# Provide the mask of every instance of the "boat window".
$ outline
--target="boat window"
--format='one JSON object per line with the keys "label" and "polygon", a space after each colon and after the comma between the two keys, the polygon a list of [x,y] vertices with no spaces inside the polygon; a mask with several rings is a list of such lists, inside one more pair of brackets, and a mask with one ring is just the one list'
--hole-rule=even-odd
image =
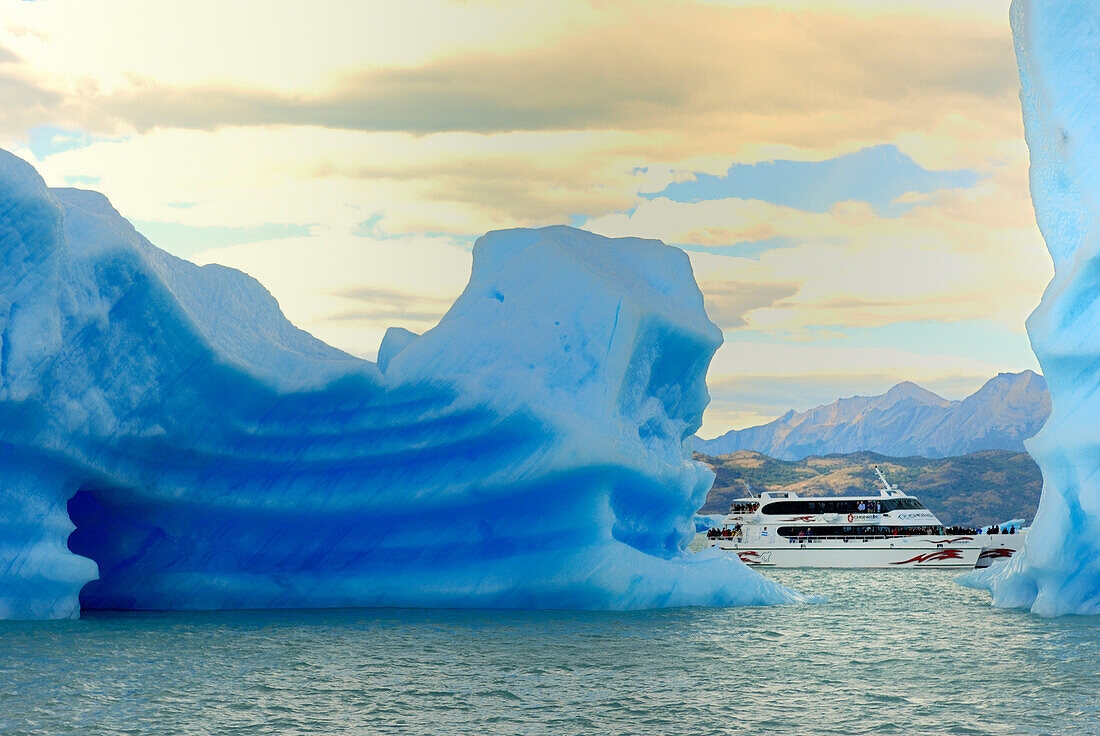
{"label": "boat window", "polygon": [[873,525],[845,525],[843,526],[783,526],[778,528],[777,532],[780,536],[790,538],[837,537],[853,538],[866,537],[887,537],[921,535],[941,535],[945,532],[943,526],[912,526],[896,527]]}
{"label": "boat window", "polygon": [[881,502],[885,512],[896,510],[918,510],[926,508],[919,501],[913,498],[897,498],[886,500]]}
{"label": "boat window", "polygon": [[832,513],[867,513],[869,504],[873,508],[876,504],[881,507],[881,502],[863,500],[864,509],[859,509],[860,499],[838,499],[836,500],[812,501],[788,501],[771,503],[764,506],[762,512],[767,515],[802,515]]}
{"label": "boat window", "polygon": [[[832,500],[805,500],[772,502],[765,505],[761,512],[766,515],[803,515],[833,513],[847,514],[852,513],[887,513],[894,510],[920,510],[925,508],[919,501],[913,498],[871,499],[841,499]],[[864,509],[859,508],[860,503],[864,503]]]}

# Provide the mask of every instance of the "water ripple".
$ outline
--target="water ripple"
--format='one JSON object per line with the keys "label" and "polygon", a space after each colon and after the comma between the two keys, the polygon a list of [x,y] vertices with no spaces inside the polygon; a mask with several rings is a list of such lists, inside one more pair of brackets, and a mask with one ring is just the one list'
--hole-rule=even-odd
{"label": "water ripple", "polygon": [[0,734],[196,735],[391,734],[805,734],[1100,734],[1099,618],[1045,619],[989,607],[988,595],[953,585],[951,571],[772,571],[781,583],[828,598],[816,603],[765,608],[664,610],[634,613],[382,610],[95,615],[79,621],[0,624]]}

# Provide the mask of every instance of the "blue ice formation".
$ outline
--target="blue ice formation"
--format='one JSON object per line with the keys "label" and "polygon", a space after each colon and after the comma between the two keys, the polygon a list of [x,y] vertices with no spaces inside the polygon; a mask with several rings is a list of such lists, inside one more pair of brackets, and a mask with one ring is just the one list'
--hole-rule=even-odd
{"label": "blue ice formation", "polygon": [[725,514],[702,515],[696,514],[694,517],[694,525],[697,532],[704,532],[710,529],[721,526],[725,518]]}
{"label": "blue ice formation", "polygon": [[1042,431],[1026,444],[1043,472],[1044,486],[1039,508],[1023,550],[1006,565],[971,574],[959,582],[991,590],[995,605],[1027,608],[1041,615],[1100,614],[1100,390],[1100,172],[1100,7],[1094,0],[1014,1],[1011,16],[1022,89],[1021,95],[1026,137],[1031,159],[1030,186],[1038,223],[1053,261],[1055,274],[1039,306],[1028,320],[1028,332],[1052,394],[1052,413]]}
{"label": "blue ice formation", "polygon": [[87,608],[186,609],[358,606],[608,608],[777,603],[797,597],[725,555],[686,553],[694,518],[714,477],[686,449],[709,399],[703,377],[722,334],[707,318],[685,254],[654,240],[604,238],[565,227],[493,232],[477,241],[470,284],[437,326],[421,336],[400,329],[388,332],[377,365],[342,353],[289,324],[271,295],[247,274],[219,266],[198,267],[153,247],[96,192],[47,188],[31,166],[0,151],[0,508],[0,618],[65,618]]}

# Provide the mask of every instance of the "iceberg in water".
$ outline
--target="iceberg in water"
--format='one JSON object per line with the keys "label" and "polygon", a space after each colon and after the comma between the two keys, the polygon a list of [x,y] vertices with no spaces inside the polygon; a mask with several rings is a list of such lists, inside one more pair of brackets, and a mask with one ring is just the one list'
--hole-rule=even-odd
{"label": "iceberg in water", "polygon": [[685,254],[653,240],[609,239],[566,227],[492,232],[477,242],[469,285],[437,326],[421,336],[398,328],[387,333],[376,364],[340,352],[291,325],[262,285],[237,270],[182,261],[152,246],[96,192],[48,188],[28,163],[0,151],[0,505],[0,618],[71,617],[83,607],[122,609],[199,609],[346,606],[429,606],[625,608],[776,603],[797,598],[727,555],[686,553],[695,516],[714,477],[687,449],[709,398],[704,375],[722,334],[707,318]]}
{"label": "iceberg in water", "polygon": [[1043,471],[1044,487],[1038,511],[1024,547],[1008,564],[968,575],[960,583],[990,589],[996,605],[1027,608],[1044,615],[1100,613],[1100,381],[1100,99],[1100,7],[1092,0],[1065,0],[1047,3],[1014,1],[1011,15],[1022,87],[1021,98],[1031,164],[1030,185],[1038,223],[1054,263],[1055,275],[1027,326],[1031,341],[1049,385],[1053,411],[1042,431],[1026,444]]}

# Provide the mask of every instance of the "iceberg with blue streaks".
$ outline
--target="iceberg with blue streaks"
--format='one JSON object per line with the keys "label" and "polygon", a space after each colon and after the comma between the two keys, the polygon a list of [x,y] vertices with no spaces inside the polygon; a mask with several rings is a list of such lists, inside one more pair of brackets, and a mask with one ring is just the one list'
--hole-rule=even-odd
{"label": "iceberg with blue streaks", "polygon": [[1043,472],[1044,486],[1039,508],[1023,549],[1007,564],[969,575],[961,583],[991,589],[995,605],[1026,608],[1043,615],[1100,614],[1100,301],[1100,9],[1094,0],[1014,1],[1011,16],[1022,88],[1021,95],[1026,137],[1031,160],[1030,187],[1038,223],[1053,261],[1055,274],[1039,306],[1028,320],[1028,332],[1052,394],[1052,412],[1042,431],[1026,444]]}
{"label": "iceberg with blue streaks", "polygon": [[423,335],[391,329],[380,348],[378,365],[346,354],[293,327],[261,284],[237,270],[182,261],[152,246],[96,192],[47,188],[29,164],[0,151],[0,508],[0,619],[76,616],[81,608],[162,610],[350,606],[522,607],[624,609],[662,606],[764,604],[797,599],[727,555],[686,553],[695,517],[714,476],[690,457],[689,443],[709,399],[704,375],[722,334],[707,318],[686,255],[655,240],[605,238],[565,227],[493,232],[477,241],[469,285],[437,326]]}

